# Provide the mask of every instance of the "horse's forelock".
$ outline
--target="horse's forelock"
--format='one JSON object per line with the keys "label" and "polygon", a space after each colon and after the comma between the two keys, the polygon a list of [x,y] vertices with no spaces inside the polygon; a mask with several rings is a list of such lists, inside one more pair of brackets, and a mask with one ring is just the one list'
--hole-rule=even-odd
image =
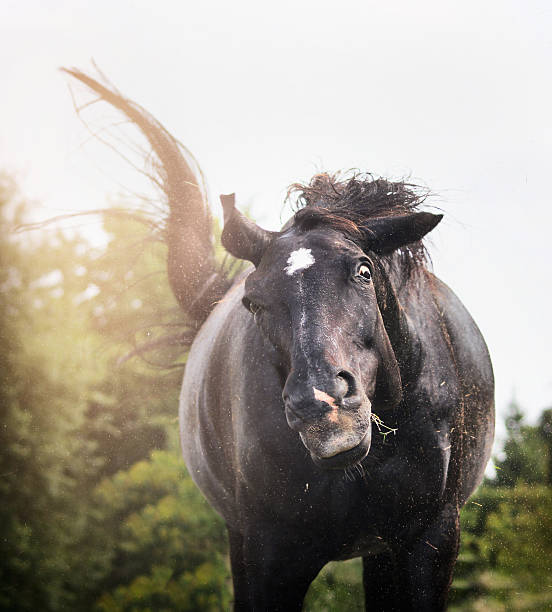
{"label": "horse's forelock", "polygon": [[325,207],[309,206],[300,210],[295,214],[294,221],[294,226],[301,231],[308,231],[319,226],[326,226],[343,233],[350,237],[361,240],[363,235],[362,231],[354,220],[334,213]]}

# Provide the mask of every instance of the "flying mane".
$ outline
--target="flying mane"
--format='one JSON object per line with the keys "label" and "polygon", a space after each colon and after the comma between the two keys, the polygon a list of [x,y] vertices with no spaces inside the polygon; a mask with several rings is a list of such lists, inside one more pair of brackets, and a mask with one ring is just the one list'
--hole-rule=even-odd
{"label": "flying mane", "polygon": [[[306,231],[318,225],[325,225],[346,233],[354,242],[359,242],[366,233],[371,219],[399,216],[418,211],[429,195],[428,191],[414,184],[401,181],[393,182],[383,178],[374,178],[372,174],[354,172],[347,174],[333,174],[323,173],[315,175],[307,185],[295,183],[288,189],[288,199],[295,199],[296,213],[293,220],[294,226],[301,230]],[[389,255],[380,257],[382,264],[387,268],[392,268],[404,281],[417,271],[426,269],[430,263],[429,255],[422,241],[418,241],[402,247],[399,251]]]}

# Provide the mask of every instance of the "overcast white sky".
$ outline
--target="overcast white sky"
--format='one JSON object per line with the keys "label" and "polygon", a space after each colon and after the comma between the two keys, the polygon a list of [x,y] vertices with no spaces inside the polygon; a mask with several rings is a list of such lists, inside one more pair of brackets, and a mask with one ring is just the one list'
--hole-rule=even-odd
{"label": "overcast white sky", "polygon": [[552,5],[548,1],[419,1],[263,2],[102,0],[86,1],[3,0],[0,9],[0,51],[1,63],[0,168],[16,175],[24,195],[37,200],[37,214],[44,218],[61,212],[101,207],[124,186],[141,191],[143,185],[136,173],[117,163],[105,148],[87,142],[87,133],[74,114],[66,78],[56,70],[61,65],[90,69],[92,57],[122,92],[144,105],[193,151],[203,167],[213,194],[234,191],[266,227],[277,230],[286,186],[295,181],[308,179],[315,171],[358,168],[394,178],[410,175],[441,195],[434,202],[445,210],[446,218],[434,233],[432,253],[435,269],[467,305],[487,339],[495,369],[499,413],[514,393],[533,420],[552,403],[550,251],[550,182],[552,159],[551,83],[552,49]]}

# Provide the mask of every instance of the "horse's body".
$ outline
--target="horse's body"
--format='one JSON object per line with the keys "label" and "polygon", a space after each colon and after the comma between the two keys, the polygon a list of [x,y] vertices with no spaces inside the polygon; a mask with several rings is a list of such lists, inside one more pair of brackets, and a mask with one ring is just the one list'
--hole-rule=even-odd
{"label": "horse's body", "polygon": [[113,89],[74,69],[67,71],[125,114],[147,137],[159,163],[153,164],[170,206],[164,233],[168,248],[168,279],[190,325],[190,336],[199,329],[187,360],[180,407],[182,446],[191,476],[228,524],[236,609],[293,611],[300,609],[309,584],[327,561],[363,556],[366,609],[373,610],[440,610],[444,608],[459,541],[458,511],[480,481],[490,454],[494,425],[493,376],[487,348],[473,320],[453,293],[426,268],[421,240],[442,218],[416,209],[423,199],[413,186],[358,175],[345,180],[319,174],[308,186],[299,186],[304,206],[280,232],[266,232],[238,213],[230,196],[222,197],[225,216],[223,243],[230,253],[255,265],[235,284],[215,260],[211,237],[212,223],[198,166],[191,156],[149,113]]}
{"label": "horse's body", "polygon": [[180,418],[184,456],[193,478],[228,524],[237,602],[247,609],[299,610],[306,589],[324,564],[332,560],[364,557],[366,606],[369,610],[435,610],[443,606],[458,548],[458,510],[481,480],[490,452],[494,427],[492,369],[484,341],[472,318],[451,290],[428,271],[423,271],[395,293],[411,325],[410,354],[408,381],[402,401],[394,415],[377,413],[383,420],[398,427],[395,435],[372,434],[372,449],[358,472],[325,471],[310,461],[304,445],[286,421],[282,396],[283,382],[274,365],[274,349],[242,305],[244,280],[239,281],[208,318],[192,346],[182,389]]}

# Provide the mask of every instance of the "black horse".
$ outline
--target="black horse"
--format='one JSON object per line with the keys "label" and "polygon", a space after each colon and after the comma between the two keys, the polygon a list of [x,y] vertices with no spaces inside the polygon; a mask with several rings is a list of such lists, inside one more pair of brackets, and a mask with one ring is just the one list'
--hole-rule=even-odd
{"label": "black horse", "polygon": [[494,429],[493,374],[487,349],[478,328],[455,294],[428,270],[422,240],[442,216],[417,210],[423,198],[414,186],[356,174],[342,180],[325,174],[298,188],[303,205],[280,232],[265,232],[234,209],[233,196],[222,196],[225,220],[222,242],[231,254],[254,263],[233,285],[215,265],[209,240],[210,219],[197,176],[174,140],[156,120],[132,102],[77,71],[70,72],[128,115],[145,133],[162,164],[161,175],[170,206],[168,221],[169,278],[178,300],[199,329],[188,356],[180,404],[181,439],[185,458],[193,479],[228,525],[236,610],[300,610],[307,589],[322,567],[331,560],[363,557],[366,610],[443,610],[459,544],[459,510],[481,480],[490,452]]}

